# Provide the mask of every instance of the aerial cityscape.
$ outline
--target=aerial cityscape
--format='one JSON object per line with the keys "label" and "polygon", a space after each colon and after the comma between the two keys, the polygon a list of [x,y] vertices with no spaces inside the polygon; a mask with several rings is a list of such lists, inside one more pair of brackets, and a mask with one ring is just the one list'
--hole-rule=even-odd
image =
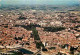
{"label": "aerial cityscape", "polygon": [[55,0],[0,0],[0,55],[80,55],[80,0],[57,0],[59,1]]}

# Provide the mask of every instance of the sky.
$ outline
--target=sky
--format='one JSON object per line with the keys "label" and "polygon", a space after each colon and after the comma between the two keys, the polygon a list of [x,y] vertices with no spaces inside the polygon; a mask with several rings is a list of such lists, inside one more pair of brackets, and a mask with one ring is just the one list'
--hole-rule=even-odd
{"label": "sky", "polygon": [[0,3],[3,4],[22,4],[20,5],[24,4],[28,5],[27,4],[33,5],[34,4],[45,5],[43,4],[50,5],[66,5],[79,4],[79,2],[80,0],[0,0]]}

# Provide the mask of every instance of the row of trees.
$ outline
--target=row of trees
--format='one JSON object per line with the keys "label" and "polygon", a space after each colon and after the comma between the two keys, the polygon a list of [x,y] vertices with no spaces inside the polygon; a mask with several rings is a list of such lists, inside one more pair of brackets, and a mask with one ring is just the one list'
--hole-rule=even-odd
{"label": "row of trees", "polygon": [[36,28],[34,28],[32,29],[34,38],[36,45],[36,46],[39,50],[41,47],[44,47],[43,43],[42,43],[38,34],[38,30],[37,32]]}
{"label": "row of trees", "polygon": [[44,31],[46,31],[55,32],[60,31],[65,29],[65,27],[44,27]]}

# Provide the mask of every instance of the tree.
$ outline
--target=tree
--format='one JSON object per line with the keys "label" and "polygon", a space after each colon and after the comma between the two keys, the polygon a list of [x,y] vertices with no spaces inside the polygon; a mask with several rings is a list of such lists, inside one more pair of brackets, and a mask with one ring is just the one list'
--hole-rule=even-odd
{"label": "tree", "polygon": [[[32,29],[35,42],[36,44],[36,46],[39,50],[41,47],[45,47],[44,46],[42,43],[38,34],[38,30],[37,32],[36,28],[34,28]],[[39,42],[38,43],[38,41],[39,41]]]}

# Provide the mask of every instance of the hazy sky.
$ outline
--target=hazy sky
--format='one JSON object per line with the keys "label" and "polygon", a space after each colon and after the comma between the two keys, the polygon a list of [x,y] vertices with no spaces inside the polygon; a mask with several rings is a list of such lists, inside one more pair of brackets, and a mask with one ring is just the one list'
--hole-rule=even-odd
{"label": "hazy sky", "polygon": [[0,3],[3,4],[31,4],[29,5],[36,4],[41,4],[54,5],[60,5],[73,4],[79,4],[79,2],[80,0],[1,0]]}

